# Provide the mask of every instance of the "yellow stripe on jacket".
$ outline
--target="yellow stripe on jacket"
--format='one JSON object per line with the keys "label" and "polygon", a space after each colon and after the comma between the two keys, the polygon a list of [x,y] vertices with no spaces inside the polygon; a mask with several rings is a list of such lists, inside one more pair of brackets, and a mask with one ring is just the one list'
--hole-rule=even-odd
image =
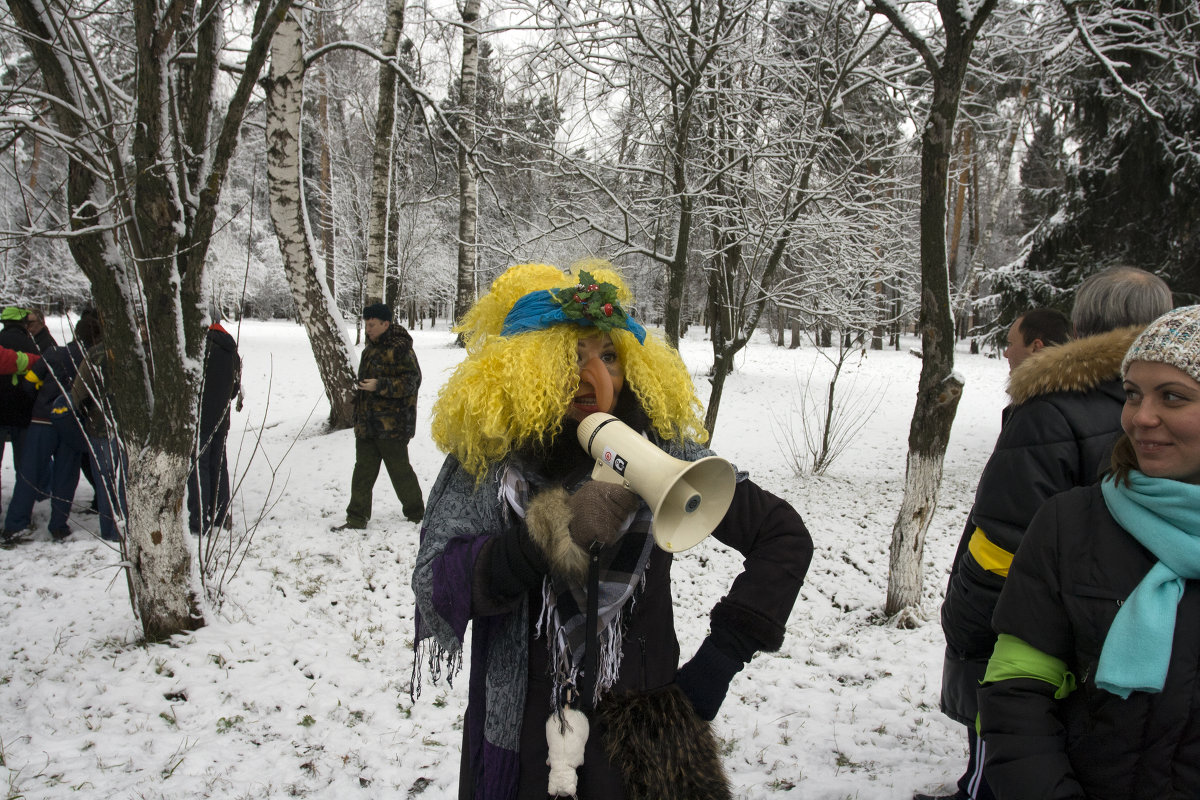
{"label": "yellow stripe on jacket", "polygon": [[986,570],[1006,578],[1013,559],[1014,555],[989,540],[983,530],[977,526],[968,544],[968,551],[980,566]]}

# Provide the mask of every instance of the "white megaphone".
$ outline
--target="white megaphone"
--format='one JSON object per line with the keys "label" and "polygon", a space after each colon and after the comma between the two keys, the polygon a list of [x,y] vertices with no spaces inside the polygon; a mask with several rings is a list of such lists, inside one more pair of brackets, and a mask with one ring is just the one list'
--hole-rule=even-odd
{"label": "white megaphone", "polygon": [[653,512],[652,532],[658,546],[669,552],[678,552],[696,545],[710,534],[724,517],[733,498],[736,480],[732,464],[714,455],[692,462],[673,458],[611,414],[593,412],[580,423],[577,434],[580,444],[597,462],[592,474],[593,479],[622,484],[645,500]]}

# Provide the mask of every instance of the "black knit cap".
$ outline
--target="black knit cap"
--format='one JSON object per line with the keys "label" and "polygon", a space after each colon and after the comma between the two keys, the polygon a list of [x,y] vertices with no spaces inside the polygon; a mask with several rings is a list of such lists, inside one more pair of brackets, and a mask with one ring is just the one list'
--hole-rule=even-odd
{"label": "black knit cap", "polygon": [[363,308],[362,315],[363,319],[376,319],[391,323],[393,317],[393,313],[391,307],[384,303],[376,303]]}

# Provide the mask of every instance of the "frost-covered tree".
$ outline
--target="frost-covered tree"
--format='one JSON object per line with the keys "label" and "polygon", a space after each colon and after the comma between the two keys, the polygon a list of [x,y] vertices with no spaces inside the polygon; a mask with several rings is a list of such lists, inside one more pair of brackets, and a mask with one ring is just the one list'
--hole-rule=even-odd
{"label": "frost-covered tree", "polygon": [[1053,121],[1061,126],[1040,136],[1041,148],[1058,141],[1070,147],[1055,154],[1066,174],[1057,192],[1035,183],[1030,188],[1045,206],[1030,238],[1029,252],[1019,265],[1030,276],[1016,288],[1032,287],[1044,279],[1059,289],[1069,289],[1084,277],[1114,262],[1133,264],[1159,273],[1180,293],[1200,296],[1200,234],[1194,221],[1200,217],[1200,33],[1200,13],[1192,0],[1102,0],[1092,3],[1061,2],[1041,32],[1051,42],[1064,42],[1047,77],[1066,113]]}
{"label": "frost-covered tree", "polygon": [[[122,543],[133,605],[147,639],[160,639],[204,624],[198,588],[193,579],[183,515],[186,482],[196,437],[196,399],[204,334],[204,279],[207,254],[230,161],[275,29],[291,0],[262,0],[235,15],[233,5],[215,0],[72,3],[8,0],[7,5],[35,70],[10,96],[27,101],[22,114],[11,104],[3,124],[62,150],[68,163],[64,206],[45,227],[45,235],[63,238],[89,282],[104,325],[109,364],[120,361],[107,377],[114,425],[128,460],[128,518]],[[221,79],[221,69],[236,63],[234,79]],[[231,45],[235,31],[246,37]]]}
{"label": "frost-covered tree", "polygon": [[910,432],[904,498],[893,530],[889,571],[889,582],[885,612],[891,617],[920,605],[924,540],[936,506],[946,447],[963,385],[953,368],[955,336],[951,305],[946,246],[947,179],[955,124],[965,78],[976,39],[998,0],[983,0],[975,4],[953,0],[938,0],[930,12],[936,13],[940,26],[937,36],[931,36],[892,0],[874,0],[872,7],[885,17],[917,53],[930,77],[929,111],[921,132],[920,262],[921,266],[921,300],[919,325],[922,337],[922,366]]}
{"label": "frost-covered tree", "polygon": [[301,114],[305,68],[302,29],[295,12],[284,15],[272,45],[267,101],[267,167],[271,215],[296,309],[308,335],[330,407],[329,423],[333,429],[352,426],[355,378],[350,355],[350,344],[328,284],[318,272],[315,245],[307,211],[301,176]]}

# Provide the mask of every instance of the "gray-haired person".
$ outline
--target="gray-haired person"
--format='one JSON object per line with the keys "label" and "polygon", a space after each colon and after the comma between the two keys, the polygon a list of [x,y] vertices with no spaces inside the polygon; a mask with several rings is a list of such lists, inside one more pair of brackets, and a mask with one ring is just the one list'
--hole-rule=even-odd
{"label": "gray-haired person", "polygon": [[[975,735],[976,693],[997,639],[990,622],[1010,564],[1031,520],[1046,499],[1062,491],[1094,483],[1109,462],[1112,446],[1121,433],[1120,418],[1125,396],[1121,381],[1121,362],[1127,350],[1146,325],[1173,307],[1170,289],[1159,277],[1138,268],[1120,266],[1092,275],[1078,287],[1071,317],[1074,339],[1029,356],[1010,375],[1008,391],[1011,398],[995,448],[983,471],[950,574],[940,618],[947,643],[942,679],[941,706],[944,713],[968,727],[969,763],[953,794],[942,796],[959,800],[989,800],[994,797],[983,773],[986,744]],[[934,796],[917,793],[913,800],[926,800]]]}

